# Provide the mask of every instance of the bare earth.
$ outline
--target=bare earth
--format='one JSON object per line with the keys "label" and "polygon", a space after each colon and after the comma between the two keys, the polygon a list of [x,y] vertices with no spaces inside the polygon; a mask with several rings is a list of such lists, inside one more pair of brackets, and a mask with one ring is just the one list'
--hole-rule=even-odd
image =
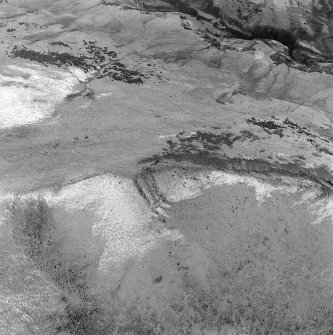
{"label": "bare earth", "polygon": [[28,1],[2,0],[0,7],[0,334],[39,334],[214,335],[279,335],[286,334],[327,335],[333,333],[333,198],[333,171],[332,122],[333,114],[332,1],[186,1],[124,0]]}

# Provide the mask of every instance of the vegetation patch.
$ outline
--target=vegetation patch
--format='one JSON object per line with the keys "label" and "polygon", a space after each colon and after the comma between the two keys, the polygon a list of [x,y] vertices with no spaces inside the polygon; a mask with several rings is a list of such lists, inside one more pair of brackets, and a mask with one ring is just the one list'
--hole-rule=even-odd
{"label": "vegetation patch", "polygon": [[[19,46],[14,46],[9,56],[13,58],[21,58],[26,59],[40,63],[46,66],[51,65],[62,68],[66,68],[72,66],[76,67],[82,70],[86,73],[93,73],[97,79],[108,78],[113,80],[120,81],[130,84],[143,84],[144,78],[147,78],[147,75],[140,73],[138,70],[130,69],[124,64],[117,59],[118,55],[116,51],[111,50],[107,47],[102,47],[97,45],[97,42],[93,41],[88,42],[83,40],[82,54],[74,55],[68,52],[48,51],[46,52],[29,49],[23,45]],[[66,43],[60,41],[56,42],[52,42],[51,45],[56,46],[69,47]]]}
{"label": "vegetation patch", "polygon": [[283,129],[286,128],[282,126],[277,124],[273,121],[262,121],[258,120],[253,117],[251,119],[247,119],[247,123],[250,124],[256,125],[260,127],[267,133],[273,135],[271,134],[278,135],[281,139],[284,135],[283,134]]}

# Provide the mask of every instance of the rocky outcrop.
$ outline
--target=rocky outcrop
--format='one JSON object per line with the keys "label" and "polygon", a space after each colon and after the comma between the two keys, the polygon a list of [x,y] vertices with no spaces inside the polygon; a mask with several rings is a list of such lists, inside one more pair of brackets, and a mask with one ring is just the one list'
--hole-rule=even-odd
{"label": "rocky outcrop", "polygon": [[0,1],[1,64],[0,69],[0,334],[157,335],[267,334],[324,335],[332,333],[332,280],[333,96],[333,65],[319,61],[329,60],[330,2],[311,1],[154,0],[28,0],[22,1]]}
{"label": "rocky outcrop", "polygon": [[[149,0],[137,0],[135,6],[144,11],[175,11],[184,13],[208,20],[221,20],[229,29],[245,38],[256,39],[274,39],[288,46],[293,57],[302,60],[309,58],[324,61],[329,61],[333,60],[333,41],[331,37],[333,33],[333,6],[331,2],[327,0],[287,1],[272,0],[268,1],[234,0],[207,1],[201,0],[163,0],[159,1]],[[118,3],[112,0],[109,0],[104,3]]]}

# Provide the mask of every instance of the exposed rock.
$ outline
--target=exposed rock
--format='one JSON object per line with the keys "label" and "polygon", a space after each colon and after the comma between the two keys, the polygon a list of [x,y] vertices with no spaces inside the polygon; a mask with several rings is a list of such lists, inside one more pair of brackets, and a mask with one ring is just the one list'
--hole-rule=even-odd
{"label": "exposed rock", "polygon": [[333,9],[330,1],[288,1],[282,2],[278,0],[256,2],[249,0],[233,1],[235,0],[205,1],[187,1],[183,0],[161,1],[139,0],[140,8],[145,10],[166,11],[178,11],[205,18],[221,18],[228,28],[248,38],[273,39],[278,41],[287,46],[295,58],[303,59],[309,57],[324,60],[332,60],[333,45],[330,40],[332,32],[331,16]]}
{"label": "exposed rock", "polygon": [[332,28],[331,1],[177,0],[34,0],[18,1],[0,1],[0,225],[0,334],[38,334],[162,335],[263,334],[328,335],[332,333],[332,255],[333,125]]}

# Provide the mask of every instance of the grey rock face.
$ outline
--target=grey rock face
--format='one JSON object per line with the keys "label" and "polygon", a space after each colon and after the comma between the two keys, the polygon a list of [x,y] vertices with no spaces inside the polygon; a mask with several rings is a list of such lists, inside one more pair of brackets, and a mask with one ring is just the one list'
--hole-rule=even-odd
{"label": "grey rock face", "polygon": [[137,2],[143,10],[167,11],[178,11],[200,16],[221,19],[228,28],[233,30],[248,38],[275,39],[288,46],[296,58],[313,58],[319,60],[332,60],[333,50],[333,42],[332,38],[333,26],[332,2],[328,0],[298,1],[281,1],[277,0],[265,1],[238,0],[198,1],[179,0],[167,1],[157,1],[141,0]]}

